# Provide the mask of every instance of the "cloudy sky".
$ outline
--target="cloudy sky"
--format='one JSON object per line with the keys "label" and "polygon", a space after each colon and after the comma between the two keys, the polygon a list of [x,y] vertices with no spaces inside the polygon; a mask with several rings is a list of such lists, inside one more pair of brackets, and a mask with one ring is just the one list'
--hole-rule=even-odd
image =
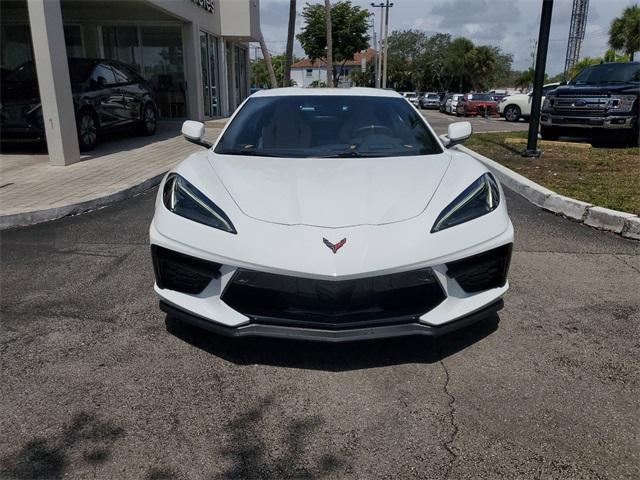
{"label": "cloudy sky", "polygon": [[[470,38],[477,44],[497,45],[514,56],[514,69],[526,69],[531,63],[531,41],[537,40],[542,0],[392,0],[395,6],[390,9],[389,26],[390,31],[411,28],[424,30],[429,33],[442,32]],[[607,32],[612,19],[620,14],[626,6],[638,4],[638,0],[590,0],[586,34],[580,56],[601,56],[607,48]],[[572,5],[572,0],[555,0],[548,57],[547,70],[552,74],[563,71]],[[261,22],[264,35],[271,53],[282,53],[285,47],[289,0],[261,0]],[[379,29],[379,9],[371,9],[371,1],[352,0],[353,3],[375,11],[375,29]],[[297,34],[302,26],[300,14],[306,0],[298,0]],[[298,57],[305,55],[297,41],[295,53]],[[319,0],[307,0],[311,3],[324,3]]]}

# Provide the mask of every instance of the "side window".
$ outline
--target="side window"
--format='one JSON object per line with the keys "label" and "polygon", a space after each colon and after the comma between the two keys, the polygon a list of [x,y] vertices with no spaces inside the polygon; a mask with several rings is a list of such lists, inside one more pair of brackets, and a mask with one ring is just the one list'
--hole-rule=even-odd
{"label": "side window", "polygon": [[114,74],[112,70],[107,65],[103,64],[98,64],[94,70],[91,76],[90,81],[91,86],[95,88],[99,88],[112,85],[116,83],[116,79]]}
{"label": "side window", "polygon": [[123,68],[114,64],[110,66],[115,75],[116,81],[118,83],[131,83],[134,81],[130,74]]}

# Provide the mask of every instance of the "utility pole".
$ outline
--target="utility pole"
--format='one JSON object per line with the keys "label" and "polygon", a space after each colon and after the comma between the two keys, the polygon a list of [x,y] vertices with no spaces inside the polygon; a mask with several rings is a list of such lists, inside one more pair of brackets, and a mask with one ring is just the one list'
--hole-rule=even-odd
{"label": "utility pole", "polygon": [[380,88],[381,84],[381,80],[380,76],[382,71],[382,50],[383,32],[384,12],[385,4],[381,2],[380,4],[371,3],[371,6],[375,8],[380,8],[380,45],[376,45],[375,36],[374,37],[374,47],[376,50],[375,79],[375,88]]}
{"label": "utility pole", "polygon": [[553,0],[543,0],[540,29],[539,33],[534,82],[529,126],[527,147],[523,154],[526,157],[539,157],[540,153],[537,147],[538,134],[541,106],[542,91],[546,66],[546,60],[549,41],[551,23],[553,7]]}
{"label": "utility pole", "polygon": [[385,16],[385,21],[384,44],[383,68],[382,77],[382,89],[386,88],[387,84],[387,68],[388,46],[388,30],[389,8],[395,4],[389,2],[389,0],[386,0],[385,11],[386,9]]}
{"label": "utility pole", "polygon": [[565,81],[569,72],[573,69],[579,58],[582,40],[584,40],[588,12],[589,0],[573,0],[572,14],[571,18],[569,36],[568,40],[564,72],[564,77]]}
{"label": "utility pole", "polygon": [[332,43],[332,32],[331,9],[331,5],[330,0],[325,0],[326,29],[326,33],[327,53],[326,57],[327,87],[334,87],[333,80],[333,66]]}

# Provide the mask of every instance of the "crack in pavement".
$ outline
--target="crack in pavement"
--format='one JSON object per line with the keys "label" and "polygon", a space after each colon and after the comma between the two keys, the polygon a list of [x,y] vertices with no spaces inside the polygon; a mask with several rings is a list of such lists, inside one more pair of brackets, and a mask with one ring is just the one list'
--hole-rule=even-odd
{"label": "crack in pavement", "polygon": [[640,269],[637,268],[632,264],[628,262],[622,257],[621,258],[620,254],[614,254],[613,256],[624,264],[632,269],[637,272],[640,273]]}
{"label": "crack in pavement", "polygon": [[452,446],[456,440],[459,432],[459,428],[456,422],[455,417],[456,412],[455,403],[456,399],[454,395],[449,391],[450,377],[448,370],[442,358],[442,347],[439,342],[440,350],[439,355],[441,359],[439,362],[445,374],[445,382],[442,389],[449,399],[448,405],[449,411],[448,415],[450,423],[453,429],[449,440],[445,441],[443,445],[451,457],[451,459],[447,466],[444,478],[448,479],[454,464],[458,457]]}

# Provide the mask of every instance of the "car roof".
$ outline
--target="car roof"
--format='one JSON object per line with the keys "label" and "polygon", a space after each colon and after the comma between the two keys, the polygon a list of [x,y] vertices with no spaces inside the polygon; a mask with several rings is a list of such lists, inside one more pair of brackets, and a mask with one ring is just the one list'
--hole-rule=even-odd
{"label": "car roof", "polygon": [[260,90],[251,96],[255,98],[262,97],[291,96],[363,96],[376,97],[399,98],[403,98],[400,94],[392,90],[388,90],[362,87],[340,88],[312,88],[290,87]]}

